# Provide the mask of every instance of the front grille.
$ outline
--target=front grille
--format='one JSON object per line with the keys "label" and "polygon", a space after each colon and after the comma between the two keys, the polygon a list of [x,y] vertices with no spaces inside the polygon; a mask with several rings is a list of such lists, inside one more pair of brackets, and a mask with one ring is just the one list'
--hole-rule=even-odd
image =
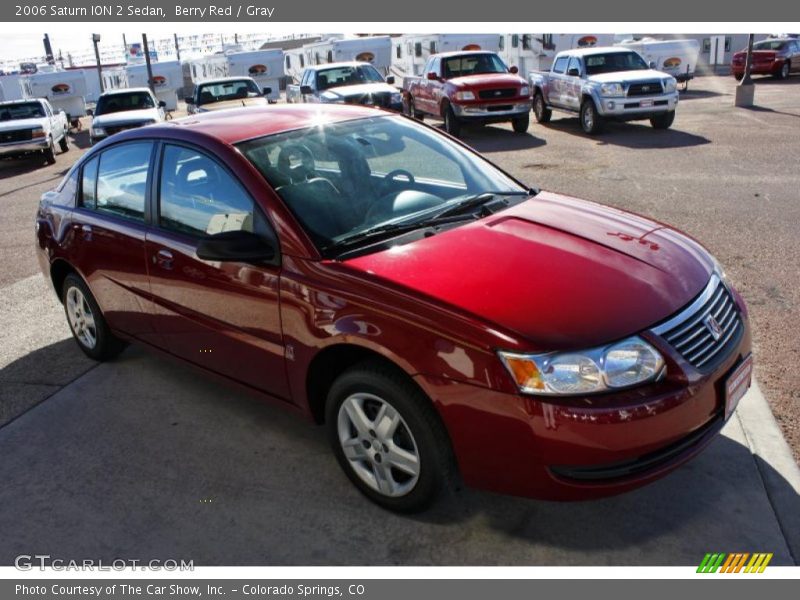
{"label": "front grille", "polygon": [[345,103],[380,107],[387,108],[391,106],[391,93],[387,92],[347,96],[345,99]]}
{"label": "front grille", "polygon": [[123,125],[106,127],[104,129],[108,136],[113,135],[122,131],[142,127],[145,123],[131,123]]}
{"label": "front grille", "polygon": [[661,82],[656,80],[657,81],[650,81],[631,84],[628,89],[627,97],[640,96],[659,95],[663,93],[663,90]]}
{"label": "front grille", "polygon": [[480,99],[493,99],[510,98],[515,96],[519,93],[516,88],[501,88],[497,89],[493,89],[481,90],[477,93]]}
{"label": "front grille", "polygon": [[[623,107],[627,109],[636,108],[641,108],[641,102],[633,102],[631,103],[625,103]],[[663,106],[668,104],[668,100],[657,100],[652,103],[652,106]]]}
{"label": "front grille", "polygon": [[486,112],[497,112],[510,111],[513,109],[513,105],[490,105],[485,107]]}
{"label": "front grille", "polygon": [[8,131],[0,133],[0,143],[12,143],[32,140],[32,129],[21,129],[19,130]]}
{"label": "front grille", "polygon": [[709,370],[728,354],[724,350],[737,342],[743,329],[741,318],[736,303],[723,283],[719,282],[708,300],[681,322],[660,335],[693,366],[702,371]]}

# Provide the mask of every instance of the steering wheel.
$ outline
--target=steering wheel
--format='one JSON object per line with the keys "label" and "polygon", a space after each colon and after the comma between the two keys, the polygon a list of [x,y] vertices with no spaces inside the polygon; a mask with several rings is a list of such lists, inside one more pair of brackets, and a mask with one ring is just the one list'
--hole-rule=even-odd
{"label": "steering wheel", "polygon": [[415,179],[412,173],[404,169],[395,169],[385,175],[381,183],[381,195],[387,195],[397,183],[396,178],[399,176],[405,176],[408,180],[408,184],[412,186],[415,182]]}
{"label": "steering wheel", "polygon": [[[315,161],[312,153],[307,147],[301,144],[295,143],[284,146],[280,152],[277,161],[277,168],[293,182],[300,181],[310,178],[315,172]],[[299,159],[300,163],[292,167],[292,159]]]}

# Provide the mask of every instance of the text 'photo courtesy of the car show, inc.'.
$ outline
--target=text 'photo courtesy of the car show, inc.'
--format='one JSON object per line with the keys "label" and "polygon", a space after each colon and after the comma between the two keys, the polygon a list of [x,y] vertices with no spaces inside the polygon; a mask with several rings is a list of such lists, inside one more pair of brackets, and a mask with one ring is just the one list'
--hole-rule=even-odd
{"label": "text 'photo courtesy of the car show, inc.'", "polygon": [[714,585],[713,593],[752,595],[758,586],[783,588],[800,576],[800,396],[794,383],[800,352],[800,5],[765,0],[754,24],[750,6],[719,7],[676,0],[667,8],[628,1],[523,6],[507,1],[427,6],[418,0],[389,5],[223,2],[15,3],[0,10],[0,598],[296,598],[521,597],[536,593],[676,596]]}

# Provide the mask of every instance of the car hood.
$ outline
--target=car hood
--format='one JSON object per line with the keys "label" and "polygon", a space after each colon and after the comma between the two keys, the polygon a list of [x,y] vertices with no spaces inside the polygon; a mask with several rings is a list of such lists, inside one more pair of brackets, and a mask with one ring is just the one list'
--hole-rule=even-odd
{"label": "car hood", "polygon": [[160,121],[160,116],[157,109],[142,109],[138,110],[123,111],[95,116],[92,121],[92,126],[97,127],[103,127],[146,121]]}
{"label": "car hood", "polygon": [[700,245],[679,232],[642,217],[596,204],[543,191],[534,199],[469,224],[395,248],[345,261],[344,266],[366,275],[397,284],[489,322],[507,332],[514,332],[538,351],[585,348],[606,343],[640,332],[675,313],[703,290],[714,268],[714,260]]}
{"label": "car hood", "polygon": [[323,97],[327,94],[334,94],[344,98],[355,96],[361,96],[371,94],[396,93],[400,91],[396,88],[386,83],[369,83],[367,84],[360,84],[356,85],[340,86],[327,89],[322,94]]}
{"label": "car hood", "polygon": [[644,80],[662,79],[672,77],[669,74],[651,69],[646,70],[638,70],[622,71],[611,73],[606,73],[589,76],[587,80],[601,83],[612,82],[632,82]]}
{"label": "car hood", "polygon": [[458,87],[480,88],[502,86],[520,86],[527,85],[526,81],[517,75],[509,73],[487,73],[451,78],[446,81]]}
{"label": "car hood", "polygon": [[263,106],[268,104],[267,99],[260,96],[258,97],[241,99],[237,99],[211,103],[201,105],[197,108],[199,112],[215,111],[220,110],[253,106]]}
{"label": "car hood", "polygon": [[36,127],[43,127],[46,120],[45,118],[31,118],[27,119],[20,119],[4,121],[0,121],[0,131],[15,131],[21,129],[30,129]]}

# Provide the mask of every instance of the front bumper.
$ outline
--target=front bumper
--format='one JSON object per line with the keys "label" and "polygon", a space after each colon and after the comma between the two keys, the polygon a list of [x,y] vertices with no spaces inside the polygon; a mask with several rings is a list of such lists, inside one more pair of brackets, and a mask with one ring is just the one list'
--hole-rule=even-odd
{"label": "front bumper", "polygon": [[42,151],[48,148],[49,144],[46,138],[41,139],[36,141],[32,140],[0,144],[0,156],[10,156],[33,152],[37,152]]}
{"label": "front bumper", "polygon": [[623,120],[645,119],[658,114],[675,110],[678,103],[679,96],[677,92],[655,96],[639,97],[601,97],[597,107],[599,114],[605,118]]}
{"label": "front bumper", "polygon": [[506,121],[527,115],[531,109],[531,104],[529,99],[523,98],[517,98],[502,102],[483,103],[479,102],[466,104],[451,104],[455,115],[460,119],[486,122],[501,121]]}
{"label": "front bumper", "polygon": [[656,335],[648,340],[659,348],[667,362],[669,375],[664,381],[614,394],[554,402],[531,396],[515,395],[444,379],[418,375],[416,380],[434,401],[449,433],[463,480],[468,486],[514,495],[552,500],[580,500],[616,494],[636,488],[662,477],[699,453],[715,436],[723,426],[725,379],[752,350],[748,318],[742,314],[743,330],[738,342],[711,373],[702,374],[687,367],[668,345]]}

